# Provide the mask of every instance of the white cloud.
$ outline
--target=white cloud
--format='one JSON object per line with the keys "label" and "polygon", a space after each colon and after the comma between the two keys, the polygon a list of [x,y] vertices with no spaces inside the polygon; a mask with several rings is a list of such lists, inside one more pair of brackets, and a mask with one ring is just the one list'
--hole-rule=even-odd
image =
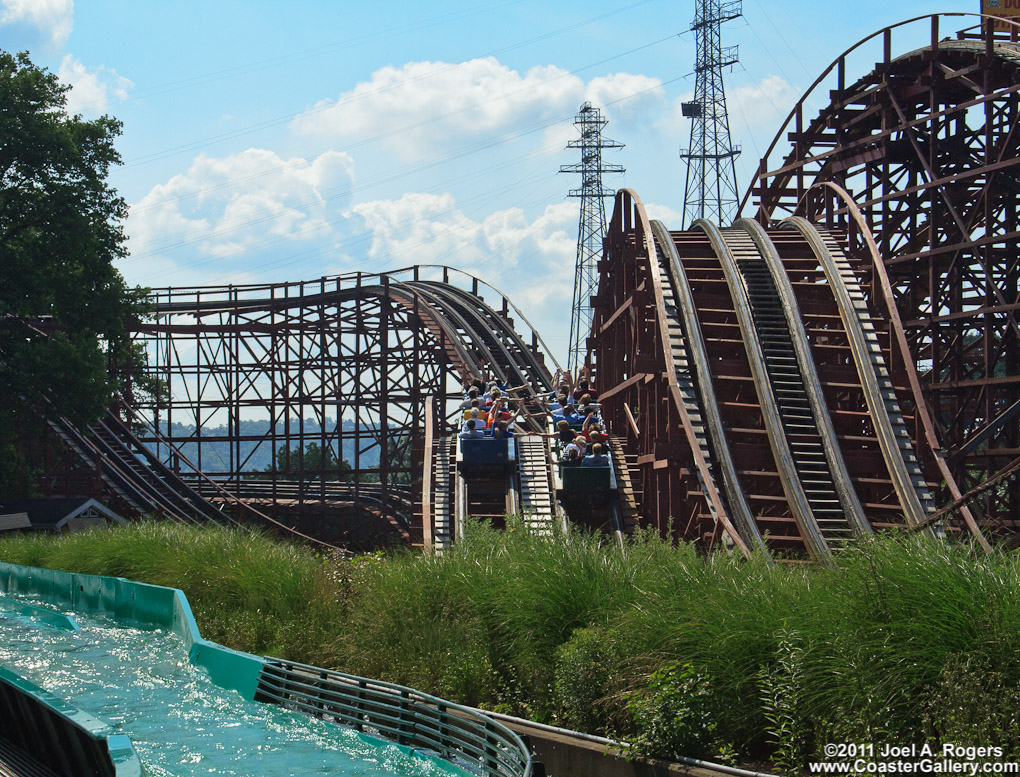
{"label": "white cloud", "polygon": [[519,208],[486,218],[486,233],[490,245],[504,252],[510,266],[492,282],[524,310],[541,334],[551,333],[569,324],[572,301],[577,240],[578,204],[576,200],[549,205],[539,217],[528,224]]}
{"label": "white cloud", "polygon": [[786,117],[801,96],[801,90],[778,75],[769,75],[757,83],[738,86],[729,94],[728,101],[732,110],[742,115],[747,124],[753,128],[766,123],[770,125]]}
{"label": "white cloud", "polygon": [[656,121],[653,126],[665,134],[674,136],[680,132],[684,138],[689,134],[691,120],[682,115],[682,104],[693,100],[694,94],[692,90],[674,99],[671,110]]}
{"label": "white cloud", "polygon": [[527,313],[531,321],[543,335],[569,326],[577,234],[578,204],[574,201],[550,205],[530,222],[521,208],[511,208],[490,214],[480,221],[473,220],[458,209],[452,194],[407,193],[398,200],[374,201],[357,205],[353,208],[374,234],[369,254],[381,268],[433,263],[449,265],[475,274],[505,293]]}
{"label": "white cloud", "polygon": [[73,87],[67,96],[67,111],[71,114],[100,115],[107,111],[111,98],[118,100],[127,99],[129,88],[134,84],[128,79],[120,76],[113,70],[102,66],[90,69],[70,54],[66,54],[62,61],[58,73],[60,80]]}
{"label": "white cloud", "polygon": [[0,0],[0,25],[21,25],[34,28],[48,39],[48,43],[55,48],[60,48],[65,44],[72,30],[74,5],[72,0]]}
{"label": "white cloud", "polygon": [[[578,129],[571,123],[564,121],[550,126],[544,131],[540,147],[547,156],[558,156],[562,155],[569,142],[579,138]],[[564,163],[572,163],[576,161],[576,152],[574,152],[575,157],[568,162],[564,159]]]}
{"label": "white cloud", "polygon": [[382,137],[389,146],[409,157],[418,156],[432,146],[472,136],[506,130],[550,119],[562,114],[564,107],[575,103],[583,91],[583,81],[554,65],[534,67],[522,75],[489,57],[453,65],[443,62],[412,62],[399,67],[388,66],[374,72],[369,81],[360,83],[334,101],[326,99],[295,120],[291,126],[297,133],[333,138]]}
{"label": "white cloud", "polygon": [[[757,82],[727,88],[727,105],[731,134],[742,134],[748,131],[755,133],[775,131],[777,123],[787,115],[801,95],[800,89],[779,76],[770,75]],[[671,111],[655,123],[655,127],[668,134],[678,134],[685,138],[689,136],[691,120],[682,116],[681,104],[693,100],[694,92],[689,92],[675,99]],[[771,141],[771,134],[766,141]]]}
{"label": "white cloud", "polygon": [[[658,79],[622,73],[596,78],[586,85],[582,79],[553,65],[536,66],[521,74],[490,57],[453,64],[442,62],[409,62],[400,67],[388,66],[374,72],[370,79],[341,94],[336,100],[322,100],[290,125],[297,134],[334,140],[379,139],[406,158],[419,158],[433,151],[480,137],[515,133],[554,122],[569,127],[565,120],[585,98],[597,105],[613,101],[612,114],[623,117],[634,116],[661,99],[662,90]],[[636,93],[641,93],[632,99],[621,99]]]}
{"label": "white cloud", "polygon": [[462,269],[467,269],[476,265],[483,256],[483,225],[468,218],[456,208],[453,194],[406,193],[398,200],[382,200],[363,203],[354,206],[353,211],[362,218],[373,235],[369,256],[375,259],[390,258],[392,266],[433,263],[454,265]]}
{"label": "white cloud", "polygon": [[658,109],[664,94],[660,79],[639,74],[618,73],[592,79],[586,87],[585,96],[596,107],[605,106],[604,115],[611,120],[629,120]]}
{"label": "white cloud", "polygon": [[305,248],[313,244],[327,249],[335,239],[334,228],[350,198],[350,188],[353,181],[353,162],[347,154],[328,151],[310,162],[301,158],[283,159],[269,150],[251,149],[231,156],[218,158],[197,156],[187,171],[156,187],[131,207],[127,230],[130,235],[131,262],[173,261],[195,264],[204,259],[224,260],[239,256],[255,259],[261,251],[281,253],[280,243]]}
{"label": "white cloud", "polygon": [[669,230],[680,230],[684,228],[682,221],[682,213],[667,206],[654,203],[646,203],[645,206],[649,219],[661,221]]}

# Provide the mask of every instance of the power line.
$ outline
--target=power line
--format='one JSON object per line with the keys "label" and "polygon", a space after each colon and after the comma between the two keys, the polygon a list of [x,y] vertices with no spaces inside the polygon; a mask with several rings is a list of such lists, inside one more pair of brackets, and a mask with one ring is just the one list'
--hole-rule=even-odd
{"label": "power line", "polygon": [[[355,193],[442,165],[454,159],[463,159],[470,155],[549,128],[563,122],[563,116],[549,120],[537,122],[524,128],[519,128],[492,139],[488,139],[455,149],[448,153],[368,179],[355,185],[346,183],[325,191],[327,196],[321,198],[321,192],[311,199],[291,204],[295,209],[334,199],[338,196]],[[128,261],[145,258],[161,252],[203,242],[211,238],[220,237],[250,227],[274,217],[270,216],[234,222],[198,237],[188,238],[178,235],[166,237],[143,253],[132,253]],[[622,103],[680,80],[679,77],[634,92],[606,103],[606,107]],[[192,193],[160,202],[169,204],[179,199],[185,199],[205,192]],[[485,174],[485,170],[475,170],[466,177],[480,177]],[[520,158],[527,158],[536,152],[528,152]],[[288,235],[280,235],[283,240]]]}
{"label": "power line", "polygon": [[[127,160],[123,166],[128,168],[149,163],[224,141],[233,139],[284,124],[297,118],[312,115],[382,94],[410,83],[432,78],[455,69],[464,63],[456,63],[424,74],[351,96],[344,100],[326,104],[313,108],[290,113],[230,131]],[[637,0],[637,1],[603,14],[473,57],[466,61],[498,55],[581,27],[648,3],[654,0]],[[612,57],[569,72],[563,75],[572,75],[616,58]],[[619,57],[663,41],[659,40],[617,55]]]}

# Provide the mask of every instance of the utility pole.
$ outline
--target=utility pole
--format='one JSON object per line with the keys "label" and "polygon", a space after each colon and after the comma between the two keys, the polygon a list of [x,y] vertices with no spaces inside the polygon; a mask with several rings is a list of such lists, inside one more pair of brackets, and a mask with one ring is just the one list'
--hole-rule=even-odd
{"label": "utility pole", "polygon": [[597,262],[602,250],[602,242],[606,229],[604,198],[614,196],[615,190],[603,189],[601,173],[624,173],[624,166],[602,163],[602,150],[608,148],[622,148],[623,144],[602,138],[602,129],[607,123],[599,110],[586,101],[581,106],[574,122],[580,133],[580,138],[568,142],[567,148],[581,148],[581,163],[561,166],[559,172],[581,173],[582,179],[581,188],[570,190],[569,196],[581,199],[568,360],[568,370],[575,375],[584,364],[587,354],[587,339],[592,323],[591,298],[597,290]]}
{"label": "utility pole", "polygon": [[696,15],[690,29],[695,32],[697,49],[695,71],[696,76],[694,100],[681,104],[682,115],[692,119],[689,148],[680,150],[680,157],[687,160],[686,184],[682,223],[688,227],[695,219],[706,218],[722,226],[728,225],[735,217],[739,200],[736,185],[735,160],[741,149],[731,145],[722,69],[738,62],[738,46],[721,47],[720,25],[742,15],[741,0],[696,0]]}

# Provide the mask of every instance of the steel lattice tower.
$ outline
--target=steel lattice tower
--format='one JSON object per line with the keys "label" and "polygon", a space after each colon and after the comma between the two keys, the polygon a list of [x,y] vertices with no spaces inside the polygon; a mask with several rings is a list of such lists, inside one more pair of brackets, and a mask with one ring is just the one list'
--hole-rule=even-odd
{"label": "steel lattice tower", "polygon": [[568,370],[574,372],[582,366],[587,354],[587,337],[591,327],[592,317],[591,298],[597,290],[598,274],[596,265],[602,249],[602,239],[606,229],[604,198],[614,196],[616,191],[602,187],[602,173],[624,173],[624,166],[602,163],[602,148],[622,148],[623,144],[601,137],[602,128],[608,123],[599,110],[586,101],[581,106],[574,122],[580,133],[580,138],[568,142],[567,148],[580,148],[582,161],[577,164],[560,166],[560,172],[580,173],[582,177],[582,188],[570,190],[569,196],[581,199],[578,239],[575,267],[575,277],[568,359]]}
{"label": "steel lattice tower", "polygon": [[741,150],[731,145],[722,69],[737,62],[737,47],[721,47],[720,25],[741,15],[741,0],[697,0],[696,15],[690,29],[695,32],[697,49],[695,70],[696,76],[694,99],[682,105],[682,115],[693,119],[689,147],[680,151],[680,156],[688,161],[682,223],[688,225],[698,218],[706,218],[721,225],[729,224],[735,216],[739,199],[736,186],[735,159]]}

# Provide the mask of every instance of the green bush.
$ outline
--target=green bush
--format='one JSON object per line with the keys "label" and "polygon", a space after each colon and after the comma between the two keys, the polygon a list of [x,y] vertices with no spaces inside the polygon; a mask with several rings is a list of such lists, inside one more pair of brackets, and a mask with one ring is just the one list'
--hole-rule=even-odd
{"label": "green bush", "polygon": [[197,528],[174,523],[147,521],[118,528],[60,535],[32,535],[0,541],[0,560],[92,574],[117,576],[185,590],[204,637],[237,649],[318,663],[330,660],[329,645],[346,622],[346,609],[335,606],[339,590],[329,574],[330,558],[319,557],[303,547],[276,541],[261,533],[218,527]]}
{"label": "green bush", "polygon": [[556,702],[564,725],[582,731],[601,734],[614,734],[621,726],[618,718],[614,719],[615,705],[612,697],[620,682],[620,659],[616,645],[604,627],[576,629],[570,639],[557,650],[555,677]]}
{"label": "green bush", "polygon": [[634,753],[644,756],[663,758],[689,757],[709,758],[717,754],[724,746],[717,733],[719,712],[722,700],[717,695],[707,674],[686,662],[672,662],[651,673],[645,688],[628,693],[627,704],[633,715],[636,733],[631,742]]}
{"label": "green bush", "polygon": [[758,677],[761,693],[762,712],[768,723],[767,727],[770,743],[773,747],[772,762],[775,767],[787,774],[795,775],[800,773],[805,766],[810,728],[810,724],[804,712],[803,644],[796,634],[781,633],[774,663],[758,670]]}
{"label": "green bush", "polygon": [[1014,760],[1020,756],[1020,686],[991,664],[987,657],[980,655],[953,655],[948,658],[938,680],[923,702],[922,711],[925,737],[930,740],[953,743],[965,746],[997,746],[1003,748],[1003,760]]}
{"label": "green bush", "polygon": [[1010,555],[985,556],[923,536],[887,535],[854,544],[828,566],[776,564],[761,556],[746,560],[721,553],[706,557],[643,532],[621,548],[601,536],[574,531],[552,537],[533,535],[522,521],[511,518],[504,533],[473,524],[455,547],[432,557],[406,551],[352,558],[325,556],[248,531],[149,523],[81,534],[0,540],[0,560],[112,575],[183,588],[207,637],[242,650],[271,654],[410,685],[456,701],[633,739],[642,753],[718,756],[733,749],[751,760],[773,759],[774,768],[793,772],[828,742],[907,743],[921,740],[998,745],[1020,755],[1020,560]]}

